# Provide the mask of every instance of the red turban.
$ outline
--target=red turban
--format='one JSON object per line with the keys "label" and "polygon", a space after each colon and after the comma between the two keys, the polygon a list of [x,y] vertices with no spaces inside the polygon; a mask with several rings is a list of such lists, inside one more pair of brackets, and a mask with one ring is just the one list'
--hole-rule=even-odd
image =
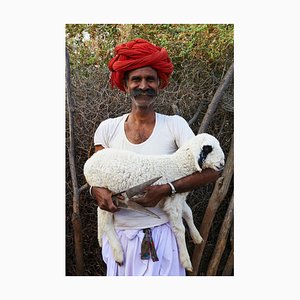
{"label": "red turban", "polygon": [[120,90],[125,91],[123,85],[124,81],[124,75],[126,71],[128,71],[148,66],[156,70],[160,81],[160,88],[164,88],[168,85],[168,81],[170,76],[173,71],[173,65],[171,61],[165,48],[162,48],[154,45],[143,39],[138,38],[134,40],[120,45],[115,46],[115,57],[110,60],[108,66],[111,73],[111,81],[112,87],[117,86]]}

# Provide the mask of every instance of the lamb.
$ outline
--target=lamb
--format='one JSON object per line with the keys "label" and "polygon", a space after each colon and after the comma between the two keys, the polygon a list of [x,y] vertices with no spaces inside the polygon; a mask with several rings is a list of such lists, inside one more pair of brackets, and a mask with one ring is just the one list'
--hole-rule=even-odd
{"label": "lamb", "polygon": [[[224,165],[224,154],[217,139],[211,135],[204,133],[195,136],[181,147],[175,153],[168,155],[143,155],[128,151],[107,148],[97,152],[90,157],[86,162],[84,166],[84,175],[87,181],[90,186],[99,186],[107,188],[115,193],[118,193],[143,182],[155,177],[162,176],[155,184],[162,184],[173,181],[206,168],[210,168],[220,171]],[[185,229],[182,217],[186,222],[188,227],[193,241],[196,245],[202,243],[202,238],[194,223],[191,208],[187,205],[186,200],[188,193],[179,193],[172,196],[167,197],[158,203],[159,207],[166,212],[177,241],[179,250],[180,262],[187,270],[192,271],[192,266],[186,245],[185,236]],[[112,248],[115,261],[121,265],[123,262],[123,251],[113,225],[113,214],[109,212],[102,210],[98,206],[98,238],[100,246],[102,246],[102,234],[105,233]]]}

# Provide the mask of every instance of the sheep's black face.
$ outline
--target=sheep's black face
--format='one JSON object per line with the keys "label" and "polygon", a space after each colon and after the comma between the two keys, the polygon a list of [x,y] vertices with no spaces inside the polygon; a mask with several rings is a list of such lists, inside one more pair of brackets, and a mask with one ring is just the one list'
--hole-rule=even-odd
{"label": "sheep's black face", "polygon": [[200,156],[198,162],[198,163],[200,167],[201,169],[202,167],[204,162],[207,156],[211,151],[212,153],[212,146],[210,145],[204,145],[201,151]]}

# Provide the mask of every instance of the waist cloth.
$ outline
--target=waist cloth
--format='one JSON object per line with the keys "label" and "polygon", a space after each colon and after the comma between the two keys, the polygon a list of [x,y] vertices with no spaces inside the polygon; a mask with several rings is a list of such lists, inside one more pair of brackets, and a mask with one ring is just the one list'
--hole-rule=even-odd
{"label": "waist cloth", "polygon": [[[124,253],[124,261],[122,266],[118,265],[113,258],[111,247],[105,234],[102,239],[102,257],[107,266],[107,276],[185,276],[185,270],[180,263],[179,258],[178,248],[175,236],[168,221],[167,217],[164,212],[156,208],[149,208],[154,212],[159,215],[161,219],[150,217],[131,211],[126,213],[123,209],[114,214],[115,229]],[[154,261],[151,259],[141,259],[141,246],[145,234],[143,229],[151,227],[151,233],[158,260]]]}

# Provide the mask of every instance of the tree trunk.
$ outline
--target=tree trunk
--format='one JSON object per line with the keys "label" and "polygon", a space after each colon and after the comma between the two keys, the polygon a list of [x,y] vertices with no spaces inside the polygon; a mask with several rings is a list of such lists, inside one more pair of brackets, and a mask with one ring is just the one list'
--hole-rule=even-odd
{"label": "tree trunk", "polygon": [[224,199],[227,193],[232,177],[233,173],[234,161],[234,155],[233,138],[232,136],[231,146],[225,166],[223,172],[222,176],[217,180],[212,194],[209,200],[208,205],[205,212],[202,223],[199,230],[204,242],[200,244],[195,246],[192,258],[193,272],[189,272],[188,274],[193,276],[197,276],[200,263],[202,256],[213,220],[218,209],[221,203]]}
{"label": "tree trunk", "polygon": [[234,208],[233,194],[232,197],[228,206],[226,214],[223,221],[222,226],[219,233],[217,242],[211,259],[208,267],[207,274],[209,276],[215,276],[217,273],[218,267],[223,254],[224,250],[226,246],[227,239],[229,235],[230,229],[232,223],[233,217],[233,206]]}
{"label": "tree trunk", "polygon": [[69,120],[69,150],[68,150],[70,170],[72,182],[73,192],[73,208],[72,221],[74,232],[75,253],[76,265],[76,275],[83,275],[84,271],[83,251],[82,240],[82,235],[80,215],[79,208],[79,196],[80,196],[77,179],[76,171],[75,156],[74,133],[74,103],[71,94],[71,86],[70,73],[69,56],[66,48],[66,69],[67,105]]}
{"label": "tree trunk", "polygon": [[200,127],[198,131],[198,135],[200,133],[206,132],[210,122],[215,112],[220,101],[228,86],[233,75],[234,68],[234,64],[232,63],[223,79],[222,80],[214,96],[209,105],[206,113],[201,123]]}

